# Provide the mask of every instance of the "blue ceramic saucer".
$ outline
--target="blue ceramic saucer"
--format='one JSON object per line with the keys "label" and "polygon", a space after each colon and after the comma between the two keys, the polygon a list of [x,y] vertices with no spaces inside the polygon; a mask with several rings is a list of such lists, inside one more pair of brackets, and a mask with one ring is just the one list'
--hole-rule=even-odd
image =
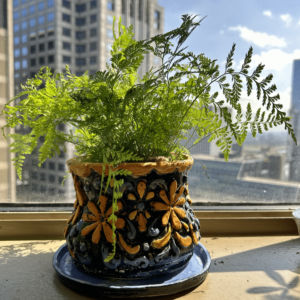
{"label": "blue ceramic saucer", "polygon": [[159,296],[174,294],[194,287],[201,284],[205,280],[207,276],[211,261],[210,254],[200,242],[194,249],[193,255],[187,265],[177,272],[169,274],[167,273],[157,277],[142,279],[99,278],[91,276],[80,271],[73,263],[68,251],[67,245],[63,245],[58,249],[53,258],[53,265],[60,280],[65,285],[79,293],[91,296],[103,296],[117,298],[125,297],[129,298]]}

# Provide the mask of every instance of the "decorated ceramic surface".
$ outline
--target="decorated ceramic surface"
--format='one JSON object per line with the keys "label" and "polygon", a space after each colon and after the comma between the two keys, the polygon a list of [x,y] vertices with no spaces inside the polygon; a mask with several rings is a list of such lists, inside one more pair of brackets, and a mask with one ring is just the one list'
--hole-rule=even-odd
{"label": "decorated ceramic surface", "polygon": [[298,232],[300,237],[300,209],[298,209],[294,211],[293,214],[294,219],[298,228]]}
{"label": "decorated ceramic surface", "polygon": [[[191,168],[193,161],[189,158],[185,163],[179,162],[176,169],[176,163],[166,168],[168,172],[164,174],[161,163],[151,163],[151,168],[144,163],[144,168],[137,164],[138,176],[132,167],[133,175],[124,177],[124,183],[121,189],[123,196],[118,201],[118,211],[116,215],[116,232],[117,250],[114,259],[109,262],[104,261],[112,250],[113,237],[111,223],[108,219],[112,213],[112,192],[111,185],[105,193],[103,189],[100,193],[101,176],[102,170],[95,168],[95,164],[85,164],[82,169],[73,162],[68,161],[69,169],[73,176],[76,193],[76,200],[74,204],[74,210],[67,223],[64,233],[70,253],[76,266],[82,270],[92,275],[101,277],[134,278],[140,278],[159,275],[174,272],[186,265],[192,256],[194,247],[200,239],[200,225],[192,210],[187,181],[187,171]],[[84,173],[86,177],[78,176]]]}

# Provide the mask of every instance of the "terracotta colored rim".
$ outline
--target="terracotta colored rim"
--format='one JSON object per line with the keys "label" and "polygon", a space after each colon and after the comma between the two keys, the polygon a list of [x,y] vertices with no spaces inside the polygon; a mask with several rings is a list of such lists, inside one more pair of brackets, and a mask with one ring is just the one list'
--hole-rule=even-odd
{"label": "terracotta colored rim", "polygon": [[[188,170],[192,167],[194,161],[192,157],[186,155],[187,159],[178,161],[168,162],[141,162],[127,163],[123,163],[112,169],[124,169],[132,172],[132,175],[139,176],[145,175],[151,172],[152,170],[156,170],[158,174],[164,174],[171,173],[177,170],[181,172]],[[101,163],[92,163],[83,161],[84,157],[79,156],[78,157],[67,160],[67,165],[70,172],[75,174],[81,177],[88,177],[91,173],[91,169],[100,174],[102,174],[102,169],[105,164]],[[108,176],[109,170],[106,166],[105,171],[105,176]]]}

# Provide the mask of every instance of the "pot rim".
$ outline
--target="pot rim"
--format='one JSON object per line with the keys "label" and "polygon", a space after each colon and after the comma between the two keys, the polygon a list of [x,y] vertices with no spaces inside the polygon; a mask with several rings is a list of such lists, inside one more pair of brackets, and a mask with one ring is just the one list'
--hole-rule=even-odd
{"label": "pot rim", "polygon": [[[158,174],[163,174],[172,173],[177,170],[178,171],[183,172],[192,168],[194,160],[191,156],[185,154],[186,158],[185,160],[178,160],[170,162],[169,161],[147,162],[136,162],[122,163],[112,170],[124,169],[132,172],[132,175],[139,176],[149,174],[152,170],[156,170]],[[109,170],[106,166],[109,164],[105,163],[95,163],[82,161],[84,158],[84,156],[79,156],[70,159],[66,162],[69,172],[81,177],[88,177],[91,173],[91,169],[101,175],[102,173],[103,165],[105,168],[105,176],[109,175]]]}

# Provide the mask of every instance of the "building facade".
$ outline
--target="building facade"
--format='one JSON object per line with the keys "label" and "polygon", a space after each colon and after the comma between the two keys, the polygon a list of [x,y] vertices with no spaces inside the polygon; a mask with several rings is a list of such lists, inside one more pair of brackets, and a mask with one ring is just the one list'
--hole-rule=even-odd
{"label": "building facade", "polygon": [[[110,62],[110,49],[113,42],[113,33],[112,28],[113,16],[122,18],[122,22],[126,27],[133,23],[136,40],[147,39],[157,34],[163,33],[164,15],[164,9],[158,5],[157,0],[79,0],[75,1],[65,0],[13,0],[14,57],[15,92],[19,93],[21,84],[25,82],[28,77],[32,77],[44,66],[49,66],[53,71],[64,72],[66,64],[70,66],[71,73],[81,76],[87,70],[91,75],[99,70],[104,70]],[[74,156],[74,147],[68,146],[68,151],[44,163],[41,168],[37,167],[37,152],[29,156],[24,167],[22,182],[18,181],[19,185],[18,189],[20,197],[25,197],[23,201],[39,201],[40,197],[35,192],[45,195],[52,201],[56,201],[58,195],[63,195],[67,198],[74,193],[71,178],[67,179],[63,188],[61,183],[66,173],[66,160]],[[159,64],[152,55],[147,55],[139,71],[140,77],[155,64]],[[64,131],[68,130],[67,126],[62,126],[58,129]],[[18,128],[19,132],[24,132],[31,129]],[[32,196],[27,190],[33,191]]]}

